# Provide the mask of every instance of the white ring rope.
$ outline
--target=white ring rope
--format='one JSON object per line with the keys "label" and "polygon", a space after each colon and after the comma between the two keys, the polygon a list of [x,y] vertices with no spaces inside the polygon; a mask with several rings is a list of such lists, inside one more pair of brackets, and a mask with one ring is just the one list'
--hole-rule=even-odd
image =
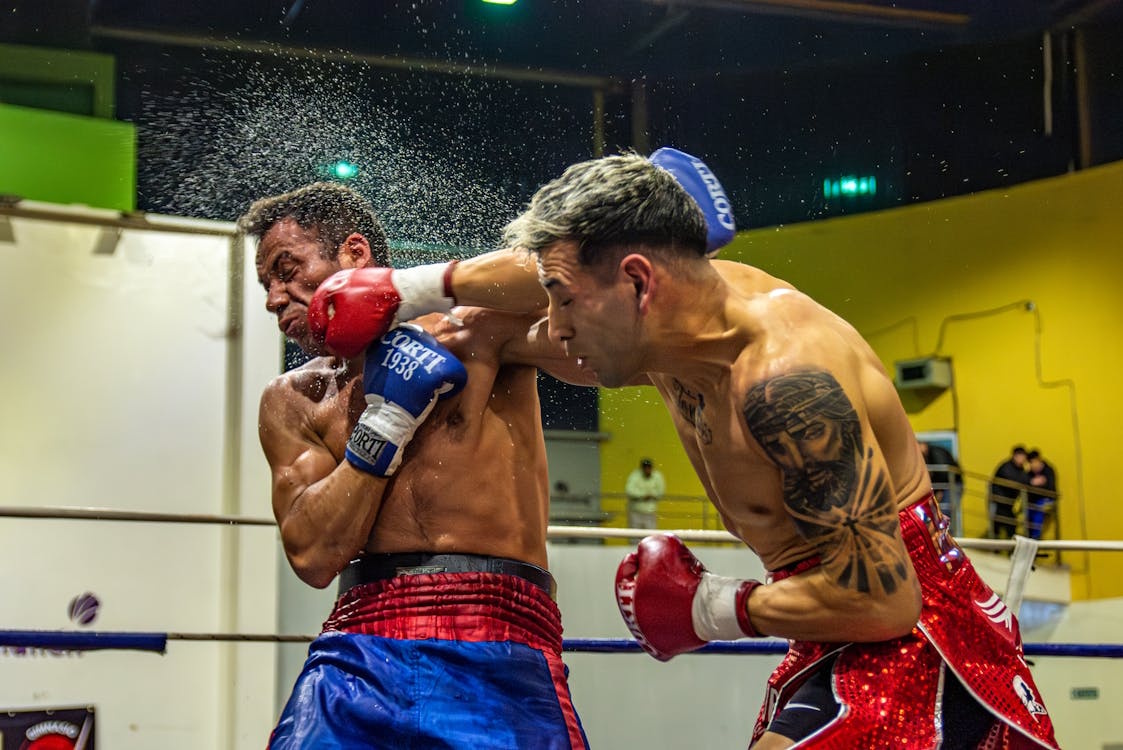
{"label": "white ring rope", "polygon": [[[292,634],[207,633],[150,633],[17,630],[0,630],[0,647],[91,650],[108,649],[138,650],[165,653],[167,641],[211,641],[272,643],[308,643],[317,636]],[[0,507],[0,517],[54,519],[272,526],[276,525],[273,519],[211,514],[180,514],[87,507]],[[1123,551],[1123,540],[1071,540],[1037,541],[1016,537],[1011,540],[957,539],[962,547],[994,550],[1015,549],[1009,584],[1014,599],[1018,600],[1038,549]],[[648,529],[610,528],[587,526],[548,526],[549,538],[634,539],[654,533],[674,533],[685,541],[740,544],[740,540],[726,531],[689,529],[652,531]],[[1026,655],[1123,658],[1123,644],[1061,644],[1043,643],[1025,645]],[[631,639],[564,639],[563,650],[602,653],[630,653],[639,651],[639,646]],[[788,645],[778,638],[760,642],[712,642],[699,653],[783,653]]]}
{"label": "white ring rope", "polygon": [[[86,520],[268,526],[277,526],[274,519],[232,515],[210,514],[186,514],[123,510],[93,507],[54,507],[0,506],[0,517],[49,519],[58,520]],[[691,529],[642,529],[593,526],[552,526],[548,526],[548,538],[615,539],[637,539],[656,533],[672,533],[684,541],[742,544],[742,541],[727,531]],[[1123,540],[1037,540],[1037,550],[1123,551]],[[996,550],[1012,550],[1016,541],[978,538],[957,538],[958,544],[967,549]]]}
{"label": "white ring rope", "polygon": [[271,519],[232,515],[206,514],[184,514],[143,511],[133,511],[93,507],[30,507],[6,506],[0,508],[0,517],[29,518],[64,520],[71,519],[82,520],[131,521],[148,522],[191,523],[235,525],[259,525],[276,526],[275,520]]}

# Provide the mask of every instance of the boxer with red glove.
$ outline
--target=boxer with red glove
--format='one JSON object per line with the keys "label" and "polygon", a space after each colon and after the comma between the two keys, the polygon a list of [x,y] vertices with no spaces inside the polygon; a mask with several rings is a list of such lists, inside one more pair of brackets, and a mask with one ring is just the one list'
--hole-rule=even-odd
{"label": "boxer with red glove", "polygon": [[355,467],[368,473],[383,477],[392,475],[401,462],[404,449],[437,402],[458,392],[466,383],[467,373],[462,363],[429,334],[416,326],[402,326],[385,333],[378,344],[368,348],[363,373],[363,384],[367,406],[358,421],[345,448],[346,459]]}
{"label": "boxer with red glove", "polygon": [[735,579],[711,574],[678,537],[672,534],[660,534],[647,537],[640,542],[636,551],[629,553],[619,565],[616,578],[616,594],[618,606],[628,628],[644,650],[663,662],[676,655],[696,650],[713,640],[733,640],[744,637],[762,637],[751,624],[748,602],[751,592],[760,585],[760,581]]}

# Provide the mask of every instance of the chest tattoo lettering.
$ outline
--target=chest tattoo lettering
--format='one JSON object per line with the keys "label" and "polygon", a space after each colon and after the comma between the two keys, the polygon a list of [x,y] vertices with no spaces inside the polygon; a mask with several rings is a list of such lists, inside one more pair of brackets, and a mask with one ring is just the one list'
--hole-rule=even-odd
{"label": "chest tattoo lettering", "polygon": [[694,429],[697,438],[702,445],[709,445],[712,441],[712,432],[705,418],[704,410],[705,402],[703,395],[689,390],[676,378],[673,383],[674,402],[679,413]]}

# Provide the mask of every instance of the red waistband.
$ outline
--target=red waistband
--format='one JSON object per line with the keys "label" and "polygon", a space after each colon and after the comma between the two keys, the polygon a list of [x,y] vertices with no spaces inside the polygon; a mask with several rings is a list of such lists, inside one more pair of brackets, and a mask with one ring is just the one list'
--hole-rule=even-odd
{"label": "red waistband", "polygon": [[928,493],[901,511],[902,514],[913,511],[918,508],[926,506],[931,506],[935,513],[940,513],[939,506],[933,491]]}
{"label": "red waistband", "polygon": [[766,580],[770,583],[794,576],[820,565],[822,559],[816,554],[809,557],[791,564],[787,565],[775,570],[768,571]]}
{"label": "red waistband", "polygon": [[[955,571],[966,559],[966,555],[949,532],[950,521],[943,515],[933,493],[929,493],[899,513],[902,538],[912,554],[914,566],[935,564],[942,567],[949,572]],[[928,553],[927,559],[921,554],[922,550]]]}
{"label": "red waistband", "polygon": [[511,641],[561,653],[561,619],[557,606],[541,588],[521,578],[495,573],[435,573],[405,576],[353,586],[339,598],[331,615],[324,625],[324,631],[337,631],[411,640],[430,639],[465,641]]}

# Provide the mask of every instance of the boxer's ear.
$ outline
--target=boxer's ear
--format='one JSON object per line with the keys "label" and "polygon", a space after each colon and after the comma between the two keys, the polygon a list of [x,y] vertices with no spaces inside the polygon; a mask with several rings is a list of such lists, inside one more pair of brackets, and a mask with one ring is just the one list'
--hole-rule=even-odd
{"label": "boxer's ear", "polygon": [[368,241],[361,233],[353,232],[344,239],[339,248],[338,259],[341,267],[345,269],[365,267],[372,264],[372,252]]}
{"label": "boxer's ear", "polygon": [[623,278],[633,287],[639,311],[644,314],[649,306],[652,294],[655,290],[657,284],[654,266],[646,256],[638,253],[633,253],[624,257],[620,262],[619,271]]}

